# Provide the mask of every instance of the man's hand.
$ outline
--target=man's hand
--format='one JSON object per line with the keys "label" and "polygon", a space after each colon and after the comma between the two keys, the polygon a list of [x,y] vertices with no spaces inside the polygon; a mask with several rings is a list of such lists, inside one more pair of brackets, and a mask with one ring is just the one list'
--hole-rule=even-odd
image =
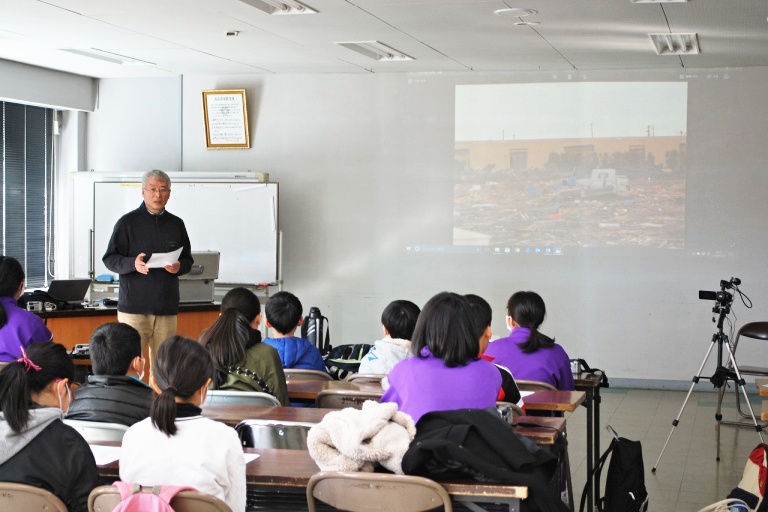
{"label": "man's hand", "polygon": [[164,266],[165,270],[169,272],[170,273],[174,274],[178,273],[178,272],[180,268],[180,263],[181,262],[177,261],[171,265],[168,265]]}
{"label": "man's hand", "polygon": [[144,274],[148,274],[149,270],[144,261],[145,253],[140,253],[136,258],[134,262],[134,266],[137,272]]}

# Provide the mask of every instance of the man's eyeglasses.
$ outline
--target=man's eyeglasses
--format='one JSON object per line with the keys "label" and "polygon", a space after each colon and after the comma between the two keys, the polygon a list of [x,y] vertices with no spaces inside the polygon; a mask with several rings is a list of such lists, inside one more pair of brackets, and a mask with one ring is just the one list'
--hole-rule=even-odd
{"label": "man's eyeglasses", "polygon": [[168,188],[158,188],[160,189],[154,188],[144,188],[144,190],[152,195],[156,194],[154,193],[158,193],[161,195],[166,195],[170,193],[170,189]]}

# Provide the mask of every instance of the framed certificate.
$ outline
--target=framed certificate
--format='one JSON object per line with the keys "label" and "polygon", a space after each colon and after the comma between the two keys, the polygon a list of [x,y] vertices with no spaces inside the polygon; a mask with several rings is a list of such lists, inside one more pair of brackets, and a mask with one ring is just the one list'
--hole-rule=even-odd
{"label": "framed certificate", "polygon": [[205,125],[206,147],[210,149],[250,148],[246,96],[245,89],[233,89],[229,90],[214,90],[202,91],[203,109]]}

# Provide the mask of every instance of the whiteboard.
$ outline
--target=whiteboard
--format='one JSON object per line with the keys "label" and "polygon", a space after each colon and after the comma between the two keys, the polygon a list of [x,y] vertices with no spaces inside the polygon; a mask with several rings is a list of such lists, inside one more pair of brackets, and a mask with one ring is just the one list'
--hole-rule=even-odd
{"label": "whiteboard", "polygon": [[[278,187],[276,183],[252,183],[240,181],[200,181],[186,182],[173,179],[167,211],[181,218],[184,222],[189,236],[193,251],[220,251],[219,277],[217,283],[256,284],[277,281],[278,223]],[[95,275],[112,274],[103,264],[102,259],[116,223],[122,215],[137,208],[142,202],[140,177],[136,182],[119,182],[99,181],[94,183],[94,265]]]}

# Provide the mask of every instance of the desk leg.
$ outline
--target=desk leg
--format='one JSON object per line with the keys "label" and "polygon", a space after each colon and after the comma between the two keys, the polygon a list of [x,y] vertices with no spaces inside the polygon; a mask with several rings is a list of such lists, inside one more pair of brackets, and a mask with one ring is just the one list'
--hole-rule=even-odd
{"label": "desk leg", "polygon": [[[600,391],[600,387],[596,387],[594,390],[593,400],[594,430],[593,434],[594,442],[594,458],[595,464],[601,455],[600,446],[600,406],[601,400]],[[600,479],[595,479],[594,484],[594,497],[596,503],[600,497]]]}
{"label": "desk leg", "polygon": [[[587,436],[587,479],[591,475],[596,461],[599,457],[595,456],[596,451],[594,442],[595,438],[594,409],[595,388],[586,388],[586,397],[585,404],[587,411],[587,426],[586,430]],[[592,490],[599,488],[597,483],[593,487],[587,488],[587,512],[593,512],[594,499],[597,495]]]}

